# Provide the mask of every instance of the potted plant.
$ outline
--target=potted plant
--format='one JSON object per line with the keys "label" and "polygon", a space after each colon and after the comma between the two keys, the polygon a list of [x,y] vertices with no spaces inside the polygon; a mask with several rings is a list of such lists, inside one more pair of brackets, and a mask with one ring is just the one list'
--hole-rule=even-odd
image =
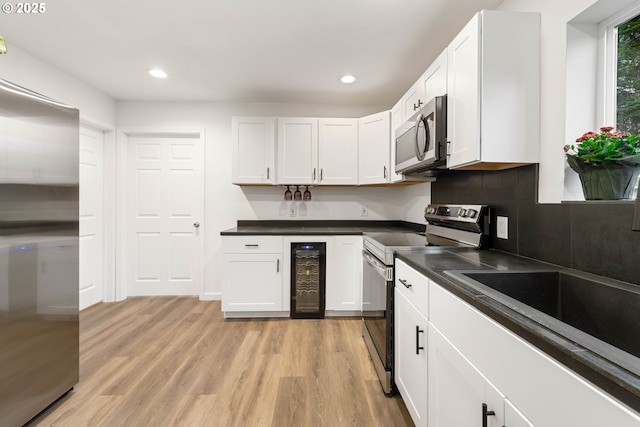
{"label": "potted plant", "polygon": [[640,134],[634,135],[627,132],[614,131],[613,127],[606,126],[599,129],[601,133],[587,132],[577,139],[575,144],[566,144],[564,148],[569,166],[579,175],[586,200],[610,200],[627,199],[631,197],[635,184],[640,173]]}

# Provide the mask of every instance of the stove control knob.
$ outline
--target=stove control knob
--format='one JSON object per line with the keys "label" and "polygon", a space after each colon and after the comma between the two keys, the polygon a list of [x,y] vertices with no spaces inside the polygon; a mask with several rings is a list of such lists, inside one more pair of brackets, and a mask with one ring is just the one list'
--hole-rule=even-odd
{"label": "stove control knob", "polygon": [[459,211],[458,216],[461,217],[465,217],[467,213],[467,210],[463,208],[462,207]]}
{"label": "stove control knob", "polygon": [[466,216],[473,219],[477,217],[478,213],[479,212],[473,209],[469,209]]}

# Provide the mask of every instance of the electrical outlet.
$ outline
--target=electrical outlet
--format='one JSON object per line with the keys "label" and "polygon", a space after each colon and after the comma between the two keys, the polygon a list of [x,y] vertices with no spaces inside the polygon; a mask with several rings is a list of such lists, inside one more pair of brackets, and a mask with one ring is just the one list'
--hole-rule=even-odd
{"label": "electrical outlet", "polygon": [[498,216],[497,217],[497,237],[501,239],[508,239],[508,217]]}
{"label": "electrical outlet", "polygon": [[289,216],[292,217],[296,217],[298,213],[297,203],[291,203],[289,210]]}
{"label": "electrical outlet", "polygon": [[368,208],[365,206],[361,206],[361,216],[363,217],[367,217],[368,215]]}

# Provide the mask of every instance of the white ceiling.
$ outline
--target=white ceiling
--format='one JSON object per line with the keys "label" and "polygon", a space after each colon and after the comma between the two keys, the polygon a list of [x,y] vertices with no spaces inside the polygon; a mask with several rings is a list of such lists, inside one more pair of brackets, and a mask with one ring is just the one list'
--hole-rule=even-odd
{"label": "white ceiling", "polygon": [[[39,15],[3,14],[0,32],[7,42],[10,56],[12,45],[72,75],[118,100],[212,101],[227,102],[280,102],[321,104],[392,105],[419,76],[477,10],[495,8],[503,0],[147,0],[57,0],[46,2],[46,12]],[[162,67],[170,76],[164,80],[153,79],[146,72],[152,67]],[[338,78],[347,73],[357,76],[357,81],[350,85],[341,84]]]}

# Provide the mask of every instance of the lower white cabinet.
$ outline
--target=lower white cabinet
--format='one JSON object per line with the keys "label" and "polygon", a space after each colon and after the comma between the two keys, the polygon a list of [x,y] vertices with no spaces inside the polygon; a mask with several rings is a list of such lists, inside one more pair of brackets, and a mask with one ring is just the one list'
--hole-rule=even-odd
{"label": "lower white cabinet", "polygon": [[501,422],[497,416],[489,416],[489,425],[512,427],[526,426],[635,427],[640,426],[640,415],[627,407],[473,307],[431,280],[429,286],[429,427],[480,425],[481,404],[485,402],[496,414],[504,413],[503,424],[490,424],[495,421]]}
{"label": "lower white cabinet", "polygon": [[254,317],[266,312],[283,312],[283,287],[282,236],[254,236],[246,237],[224,236],[223,241],[223,283],[222,310],[227,317],[233,317],[235,313],[251,313]]}
{"label": "lower white cabinet", "polygon": [[303,242],[314,243],[326,243],[325,308],[327,315],[348,316],[358,315],[361,309],[362,293],[362,236],[327,236],[309,235],[303,236],[223,236],[223,281],[222,310],[226,317],[288,317],[290,309],[291,275],[291,244]]}
{"label": "lower white cabinet", "polygon": [[327,263],[327,269],[333,269],[331,275],[327,274],[326,293],[326,310],[329,312],[350,312],[355,315],[360,313],[362,306],[362,270],[363,266],[362,251],[363,242],[361,236],[335,236],[333,239],[333,258],[328,258]]}
{"label": "lower white cabinet", "polygon": [[395,267],[394,312],[394,381],[416,426],[427,426],[428,396],[427,390],[428,366],[428,305],[428,279],[400,260],[396,260]]}
{"label": "lower white cabinet", "polygon": [[467,426],[508,427],[522,425],[530,425],[521,423],[505,424],[505,398],[473,365],[470,361],[451,344],[440,331],[430,324],[429,329],[429,361],[430,373],[428,381],[429,411],[429,427]]}
{"label": "lower white cabinet", "polygon": [[394,316],[395,328],[394,354],[395,362],[395,383],[416,426],[427,426],[428,392],[427,387],[427,360],[428,322],[425,316],[418,311],[396,287],[394,296],[395,318]]}

